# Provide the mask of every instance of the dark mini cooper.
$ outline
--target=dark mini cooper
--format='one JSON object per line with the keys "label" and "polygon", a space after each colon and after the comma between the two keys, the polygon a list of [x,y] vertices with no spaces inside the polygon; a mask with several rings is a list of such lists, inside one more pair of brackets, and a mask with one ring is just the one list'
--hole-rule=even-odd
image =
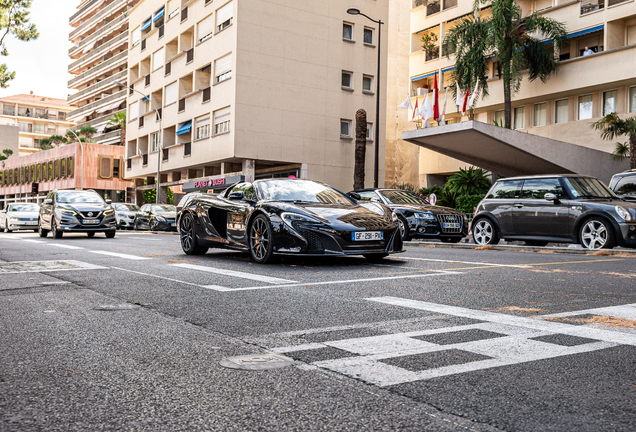
{"label": "dark mini cooper", "polygon": [[40,237],[46,237],[50,230],[54,238],[61,238],[64,232],[85,232],[90,238],[98,232],[104,232],[107,238],[115,238],[116,230],[116,222],[114,210],[110,204],[110,200],[104,201],[100,195],[91,190],[55,190],[49,194],[40,207],[38,222],[38,229]]}
{"label": "dark mini cooper", "polygon": [[229,188],[217,196],[207,195],[196,196],[186,202],[178,217],[179,230],[182,247],[186,254],[204,254],[211,246],[249,251],[255,262],[265,263],[281,255],[301,255],[305,256],[324,255],[342,256],[347,255],[362,255],[369,259],[381,259],[390,254],[402,251],[402,243],[395,214],[386,206],[380,203],[361,202],[325,184],[313,181],[297,179],[269,179],[241,183]]}
{"label": "dark mini cooper", "polygon": [[526,241],[528,245],[543,246],[549,242],[578,243],[589,249],[611,248],[617,245],[631,247],[636,247],[636,204],[627,202],[619,198],[599,180],[593,177],[577,175],[545,175],[541,176],[519,177],[500,179],[492,186],[485,199],[479,203],[472,225],[472,229],[475,242],[480,245],[496,244],[502,239]]}
{"label": "dark mini cooper", "polygon": [[397,214],[403,241],[407,241],[413,238],[432,239],[439,239],[443,242],[450,243],[457,243],[468,234],[468,225],[466,216],[463,212],[453,209],[429,204],[427,200],[412,192],[399,189],[365,189],[352,191],[365,200],[383,203],[393,210]]}

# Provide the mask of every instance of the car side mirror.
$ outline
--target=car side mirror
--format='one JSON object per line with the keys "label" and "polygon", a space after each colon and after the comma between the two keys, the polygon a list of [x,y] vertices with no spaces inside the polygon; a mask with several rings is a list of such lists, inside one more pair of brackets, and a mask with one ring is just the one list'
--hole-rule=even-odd
{"label": "car side mirror", "polygon": [[360,200],[362,199],[361,195],[355,192],[349,192],[347,195],[356,200]]}
{"label": "car side mirror", "polygon": [[228,197],[231,200],[242,200],[244,196],[243,192],[241,191],[234,191],[236,192],[231,192]]}
{"label": "car side mirror", "polygon": [[44,204],[52,204],[52,200],[50,199],[45,199],[43,203]]}
{"label": "car side mirror", "polygon": [[110,199],[106,199],[105,202],[107,204],[112,204],[112,200]]}
{"label": "car side mirror", "polygon": [[555,194],[551,193],[547,193],[544,195],[544,199],[548,201],[555,201],[557,200],[557,196]]}

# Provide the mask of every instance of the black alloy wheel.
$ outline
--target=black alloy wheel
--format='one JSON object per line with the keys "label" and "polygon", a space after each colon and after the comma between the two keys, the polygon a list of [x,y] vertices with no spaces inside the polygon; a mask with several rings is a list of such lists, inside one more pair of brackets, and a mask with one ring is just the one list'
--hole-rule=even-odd
{"label": "black alloy wheel", "polygon": [[405,241],[410,241],[410,236],[408,230],[408,224],[406,221],[402,216],[398,216],[398,223],[399,229],[402,239],[403,243]]}
{"label": "black alloy wheel", "polygon": [[87,236],[90,238],[94,237],[95,236],[95,232],[87,232]]}
{"label": "black alloy wheel", "polygon": [[42,228],[42,223],[41,219],[38,218],[38,232],[40,237],[47,237],[49,231]]}
{"label": "black alloy wheel", "polygon": [[254,220],[251,225],[249,230],[250,234],[249,241],[250,252],[255,262],[263,264],[273,261],[273,231],[270,223],[266,216],[259,214]]}
{"label": "black alloy wheel", "polygon": [[472,228],[474,241],[480,246],[493,245],[498,244],[499,240],[498,234],[496,228],[490,220],[486,218],[481,218],[473,222]]}
{"label": "black alloy wheel", "polygon": [[116,234],[116,231],[114,230],[110,231],[105,232],[105,236],[110,239],[114,238]]}
{"label": "black alloy wheel", "polygon": [[188,255],[204,255],[208,250],[209,248],[199,245],[197,240],[193,217],[188,213],[181,218],[180,225],[180,240],[183,251]]}
{"label": "black alloy wheel", "polygon": [[58,229],[56,225],[55,218],[52,217],[51,222],[51,232],[53,237],[57,239],[59,239],[63,237],[63,232]]}
{"label": "black alloy wheel", "polygon": [[607,249],[611,249],[615,246],[613,228],[605,219],[594,217],[583,222],[579,232],[579,238],[581,245],[585,248],[592,250]]}

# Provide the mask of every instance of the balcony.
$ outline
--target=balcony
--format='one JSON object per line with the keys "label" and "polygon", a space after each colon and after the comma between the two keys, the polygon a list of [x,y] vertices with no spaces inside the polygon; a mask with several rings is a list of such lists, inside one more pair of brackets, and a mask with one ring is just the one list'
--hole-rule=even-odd
{"label": "balcony", "polygon": [[439,58],[440,54],[439,46],[437,46],[429,50],[425,50],[426,60],[427,61],[435,60]]}
{"label": "balcony", "polygon": [[122,15],[107,23],[101,28],[86,38],[81,41],[78,46],[74,46],[69,49],[69,56],[72,57],[76,55],[81,53],[84,48],[98,40],[107,35],[114,30],[119,28],[128,21],[128,16]]}
{"label": "balcony", "polygon": [[427,14],[426,12],[427,17],[430,15],[440,12],[441,9],[440,0],[429,0],[427,3],[427,8],[426,6]]}
{"label": "balcony", "polygon": [[71,72],[81,67],[82,65],[87,64],[101,56],[103,56],[118,46],[128,42],[128,31],[125,32],[95,48],[90,52],[68,66],[68,71]]}
{"label": "balcony", "polygon": [[[115,13],[120,9],[124,9],[130,1],[128,2],[119,1],[115,1],[103,9],[98,12],[87,20],[81,25],[77,28],[72,31],[69,35],[69,40],[72,40],[79,36],[96,24],[100,22],[104,19]],[[131,8],[134,5],[130,4]]]}
{"label": "balcony", "polygon": [[109,132],[101,134],[102,135],[96,134],[93,138],[97,144],[108,143],[112,141],[116,140],[120,141],[121,137],[121,133],[120,130],[116,130]]}
{"label": "balcony", "polygon": [[110,77],[96,83],[68,97],[69,104],[75,103],[83,98],[98,92],[102,91],[111,84],[115,81],[121,81],[125,82],[127,78],[127,71],[124,70]]}
{"label": "balcony", "polygon": [[90,115],[96,110],[108,104],[111,104],[117,101],[118,99],[125,100],[126,96],[126,90],[122,90],[105,98],[99,100],[88,104],[83,106],[78,109],[73,111],[68,114],[68,118],[77,119],[86,116]]}
{"label": "balcony", "polygon": [[604,0],[581,0],[581,9],[580,11],[581,15],[596,11],[604,8]]}
{"label": "balcony", "polygon": [[87,11],[97,4],[99,2],[104,1],[102,0],[92,0],[85,6],[77,12],[70,17],[69,22],[70,23],[72,24],[74,20],[81,16],[82,15]]}
{"label": "balcony", "polygon": [[414,0],[414,3],[413,8],[425,5],[427,2],[427,0]]}
{"label": "balcony", "polygon": [[97,64],[90,69],[83,72],[72,79],[68,83],[68,87],[73,89],[75,85],[83,84],[83,82],[89,80],[90,77],[97,76],[104,74],[109,68],[113,68],[119,66],[119,64],[125,64],[127,60],[128,51],[126,50],[120,53],[109,59]]}

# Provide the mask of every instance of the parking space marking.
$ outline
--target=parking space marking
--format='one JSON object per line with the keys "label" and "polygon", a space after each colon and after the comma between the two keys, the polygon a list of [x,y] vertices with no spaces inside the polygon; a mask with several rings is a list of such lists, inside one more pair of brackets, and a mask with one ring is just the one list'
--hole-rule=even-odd
{"label": "parking space marking", "polygon": [[56,243],[47,243],[47,246],[50,246],[63,248],[75,250],[80,250],[84,249],[84,248],[76,246],[62,244]]}
{"label": "parking space marking", "polygon": [[148,276],[161,279],[183,284],[197,287],[201,288],[205,288],[205,287],[199,284],[192,283],[162,276],[131,270],[123,268],[115,267],[110,267],[113,269],[119,270],[136,274],[144,276]]}
{"label": "parking space marking", "polygon": [[233,277],[247,279],[262,282],[273,284],[280,284],[295,283],[296,281],[277,278],[255,274],[236,271],[192,264],[172,264],[172,266],[183,268],[218,274]]}
{"label": "parking space marking", "polygon": [[584,310],[572,311],[547,315],[542,316],[544,317],[569,317],[583,315],[600,315],[627,319],[636,320],[636,303],[633,304],[596,308]]}
{"label": "parking space marking", "polygon": [[482,266],[505,267],[520,268],[524,268],[528,265],[518,265],[502,264],[479,262],[472,262],[453,260],[431,259],[420,258],[410,257],[400,257],[396,259],[400,259],[418,261],[425,261],[436,262],[451,263],[472,264]]}
{"label": "parking space marking", "polygon": [[107,267],[100,266],[85,262],[73,260],[52,260],[50,261],[30,261],[8,262],[0,263],[0,274],[35,273],[41,273],[63,271],[90,270],[103,269],[107,269]]}
{"label": "parking space marking", "polygon": [[147,260],[151,259],[151,258],[132,255],[120,253],[105,251],[96,251],[90,250],[92,251],[88,251],[91,253],[122,258],[130,260]]}

